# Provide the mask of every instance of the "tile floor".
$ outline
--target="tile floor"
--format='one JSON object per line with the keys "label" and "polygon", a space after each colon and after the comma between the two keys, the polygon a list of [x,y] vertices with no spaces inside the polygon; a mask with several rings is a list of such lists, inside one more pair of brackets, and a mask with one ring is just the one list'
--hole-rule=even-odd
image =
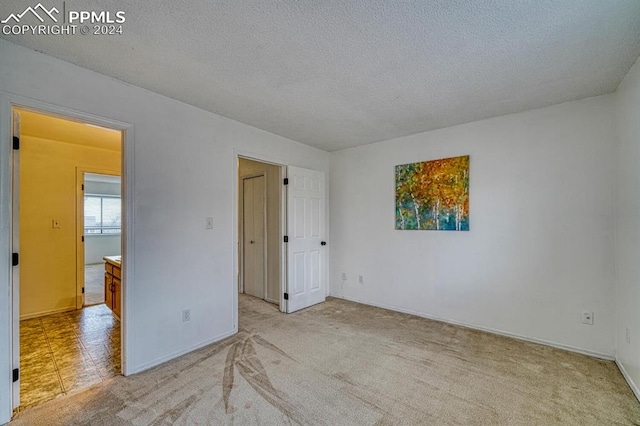
{"label": "tile floor", "polygon": [[98,264],[85,265],[85,306],[89,306],[97,304],[105,303],[104,290],[104,282],[105,266],[103,262]]}
{"label": "tile floor", "polygon": [[97,383],[120,373],[120,322],[105,305],[101,304],[74,311],[20,321],[21,378],[20,411],[61,395],[70,393]]}

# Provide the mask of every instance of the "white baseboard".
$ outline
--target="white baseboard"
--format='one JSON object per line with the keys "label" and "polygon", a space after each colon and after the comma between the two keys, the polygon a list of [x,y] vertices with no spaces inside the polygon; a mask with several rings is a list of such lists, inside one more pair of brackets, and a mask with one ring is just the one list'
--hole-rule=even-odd
{"label": "white baseboard", "polygon": [[59,313],[72,311],[76,310],[76,305],[68,307],[55,309],[51,310],[43,311],[36,313],[29,314],[23,315],[20,316],[20,321],[50,315]]}
{"label": "white baseboard", "polygon": [[439,317],[428,314],[407,309],[391,305],[387,305],[356,298],[349,297],[336,294],[331,294],[330,296],[368,305],[417,316],[437,321],[481,331],[512,338],[519,340],[535,343],[589,356],[611,361],[615,360],[614,355],[581,348],[542,339],[534,338],[505,331],[468,323]]}
{"label": "white baseboard", "polygon": [[132,374],[140,373],[163,363],[206,346],[224,339],[237,333],[237,329],[233,329],[233,330],[226,332],[211,339],[206,340],[186,348],[155,359],[151,361],[132,368]]}
{"label": "white baseboard", "polygon": [[622,374],[624,378],[630,387],[636,398],[640,403],[640,390],[626,370],[623,364],[616,359],[615,362],[618,368]]}

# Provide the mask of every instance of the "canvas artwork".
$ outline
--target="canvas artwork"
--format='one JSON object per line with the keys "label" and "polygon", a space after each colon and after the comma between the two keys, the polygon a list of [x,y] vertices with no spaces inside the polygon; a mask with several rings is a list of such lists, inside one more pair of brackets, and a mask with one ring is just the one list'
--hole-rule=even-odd
{"label": "canvas artwork", "polygon": [[396,166],[395,175],[396,205],[396,229],[403,230],[436,230],[469,231],[469,156],[464,156],[400,165]]}

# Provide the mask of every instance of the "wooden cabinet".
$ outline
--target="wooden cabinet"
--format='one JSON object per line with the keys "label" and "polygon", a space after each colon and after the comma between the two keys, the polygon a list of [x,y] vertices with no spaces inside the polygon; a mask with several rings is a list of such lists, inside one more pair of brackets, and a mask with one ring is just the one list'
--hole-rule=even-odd
{"label": "wooden cabinet", "polygon": [[111,257],[105,257],[105,286],[104,290],[105,294],[105,303],[113,312],[120,319],[121,311],[121,296],[122,292],[121,273],[121,266],[120,262],[116,261]]}

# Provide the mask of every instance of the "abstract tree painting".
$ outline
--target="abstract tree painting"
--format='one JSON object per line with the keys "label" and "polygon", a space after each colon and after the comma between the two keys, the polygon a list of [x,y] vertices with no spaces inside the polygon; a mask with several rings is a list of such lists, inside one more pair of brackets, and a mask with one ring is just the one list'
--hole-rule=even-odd
{"label": "abstract tree painting", "polygon": [[469,231],[469,156],[456,157],[396,166],[395,173],[396,205],[396,229],[403,230],[436,230]]}

